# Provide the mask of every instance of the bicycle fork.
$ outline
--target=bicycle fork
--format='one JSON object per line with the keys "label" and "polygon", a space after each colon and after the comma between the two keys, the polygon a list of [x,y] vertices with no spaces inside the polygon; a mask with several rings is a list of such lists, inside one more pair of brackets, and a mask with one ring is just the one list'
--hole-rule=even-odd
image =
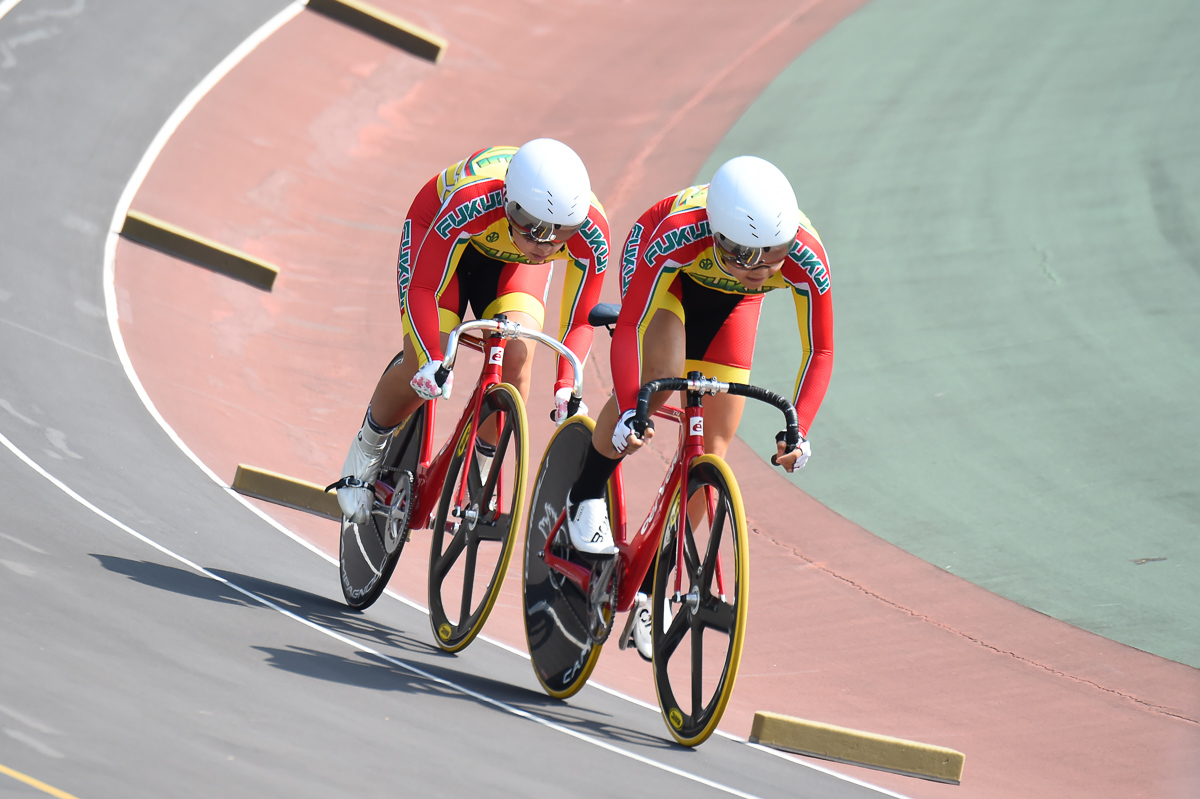
{"label": "bicycle fork", "polygon": [[[679,463],[680,509],[681,516],[676,544],[676,566],[673,601],[676,605],[686,603],[694,613],[698,608],[699,600],[698,588],[692,586],[688,594],[684,596],[682,582],[686,569],[686,531],[692,524],[688,492],[688,474],[692,461],[705,453],[704,436],[704,414],[702,398],[705,393],[717,393],[706,387],[709,382],[698,372],[689,373],[689,380],[694,380],[699,384],[698,388],[688,388],[685,412],[685,436]],[[710,523],[716,518],[716,512],[714,492],[711,486],[704,486],[704,510]],[[726,596],[721,559],[718,552],[715,563],[715,577],[718,593],[722,601],[726,601]]]}
{"label": "bicycle fork", "polygon": [[[473,396],[471,412],[473,421],[462,444],[464,448],[462,455],[466,462],[464,466],[467,475],[476,461],[476,444],[479,436],[480,416],[484,398],[488,389],[501,381],[501,372],[507,340],[498,334],[494,334],[487,339],[485,367],[480,379],[481,386]],[[491,507],[475,507],[467,496],[468,480],[464,478],[457,490],[452,515],[457,519],[446,532],[456,535],[461,524],[465,521],[471,529],[483,518],[491,513]],[[495,496],[497,503],[495,510],[497,516],[504,512],[499,503],[503,490],[502,476],[500,472],[501,464],[493,462],[487,476],[480,474],[483,497]],[[494,414],[497,434],[504,429],[506,415],[501,411]],[[496,445],[503,443],[497,440]]]}

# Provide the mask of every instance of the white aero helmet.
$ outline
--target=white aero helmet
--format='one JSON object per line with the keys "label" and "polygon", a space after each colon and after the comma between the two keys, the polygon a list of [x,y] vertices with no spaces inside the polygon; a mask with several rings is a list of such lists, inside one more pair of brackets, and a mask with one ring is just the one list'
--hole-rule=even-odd
{"label": "white aero helmet", "polygon": [[542,138],[526,143],[513,155],[505,177],[505,209],[510,223],[525,237],[539,242],[566,241],[578,231],[588,216],[591,200],[590,180],[583,162],[571,148],[557,140]]}
{"label": "white aero helmet", "polygon": [[800,222],[800,213],[794,192],[786,176],[770,162],[754,156],[738,156],[724,163],[716,172],[709,185],[707,200],[707,210],[711,232],[715,243],[724,256],[743,266],[755,266],[763,262],[764,249],[785,246],[789,247],[796,238]]}

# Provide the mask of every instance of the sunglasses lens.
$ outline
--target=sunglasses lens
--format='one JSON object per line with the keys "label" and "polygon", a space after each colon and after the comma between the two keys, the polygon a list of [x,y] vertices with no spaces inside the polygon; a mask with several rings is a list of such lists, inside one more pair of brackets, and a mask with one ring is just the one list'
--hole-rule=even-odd
{"label": "sunglasses lens", "polygon": [[732,241],[718,232],[713,238],[720,250],[726,261],[731,261],[743,267],[752,267],[758,264],[762,259],[764,248],[743,246]]}
{"label": "sunglasses lens", "polygon": [[516,202],[509,202],[506,206],[506,211],[510,223],[525,238],[541,243],[560,242],[566,241],[579,231],[581,225],[569,226],[556,225],[536,218],[529,214]]}
{"label": "sunglasses lens", "polygon": [[769,247],[749,247],[738,244],[717,232],[714,237],[714,242],[721,253],[723,259],[728,263],[732,263],[744,269],[753,269],[768,266],[783,260],[790,248],[791,243]]}

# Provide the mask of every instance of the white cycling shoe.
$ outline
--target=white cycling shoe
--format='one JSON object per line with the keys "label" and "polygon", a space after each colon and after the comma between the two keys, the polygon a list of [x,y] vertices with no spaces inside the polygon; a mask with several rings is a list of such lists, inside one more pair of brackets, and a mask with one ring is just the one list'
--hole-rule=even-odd
{"label": "white cycling shoe", "polygon": [[342,470],[343,480],[353,477],[354,484],[337,488],[337,497],[339,506],[344,516],[353,523],[362,524],[368,520],[374,500],[373,484],[379,475],[385,451],[391,432],[378,433],[365,422],[351,445]]}
{"label": "white cycling shoe", "polygon": [[576,505],[568,501],[568,530],[571,546],[580,553],[596,556],[609,556],[616,555],[618,551],[609,525],[607,503],[603,498],[584,500]]}
{"label": "white cycling shoe", "polygon": [[[636,596],[631,618],[629,637],[642,658],[648,662],[652,661],[653,650],[652,633],[652,615],[650,599],[646,594],[639,592]],[[667,617],[663,620],[662,629],[667,630],[673,618],[667,605],[663,609]],[[623,642],[624,648],[629,644],[627,640]]]}

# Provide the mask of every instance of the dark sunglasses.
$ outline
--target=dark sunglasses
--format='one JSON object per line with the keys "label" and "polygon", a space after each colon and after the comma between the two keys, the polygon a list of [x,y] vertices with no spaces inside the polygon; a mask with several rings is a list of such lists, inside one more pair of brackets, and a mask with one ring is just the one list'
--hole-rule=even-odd
{"label": "dark sunglasses", "polygon": [[508,219],[513,228],[525,238],[538,243],[565,242],[577,233],[583,225],[567,226],[559,225],[543,221],[529,214],[515,201],[507,202],[505,208]]}
{"label": "dark sunglasses", "polygon": [[749,247],[738,244],[719,233],[713,233],[713,240],[719,255],[726,266],[733,266],[746,271],[753,271],[759,269],[769,269],[783,260],[787,255],[795,239],[785,244],[776,245],[769,247]]}

